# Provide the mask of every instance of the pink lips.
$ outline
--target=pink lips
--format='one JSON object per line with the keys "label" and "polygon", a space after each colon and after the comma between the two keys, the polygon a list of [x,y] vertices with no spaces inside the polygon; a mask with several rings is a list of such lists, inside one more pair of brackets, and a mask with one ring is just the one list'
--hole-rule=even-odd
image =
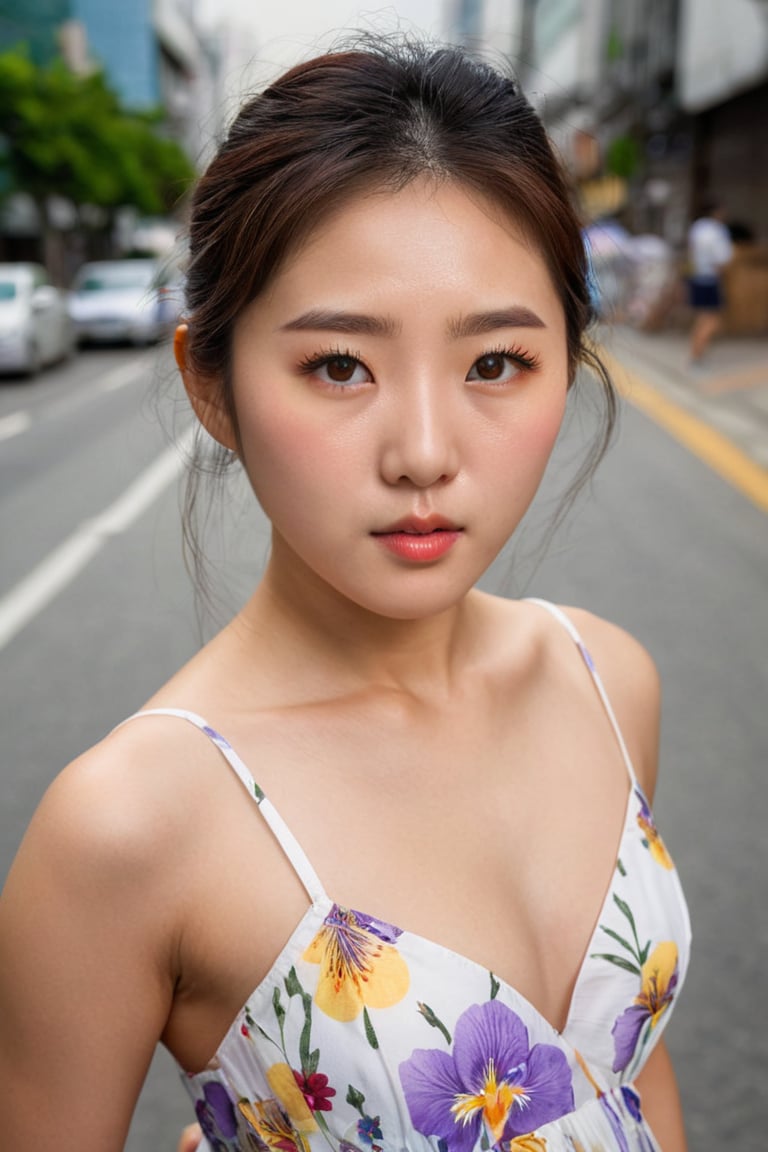
{"label": "pink lips", "polygon": [[451,522],[439,516],[432,516],[425,518],[409,517],[399,521],[383,531],[373,533],[374,537],[388,550],[403,559],[422,563],[436,560],[446,554],[454,545],[461,535],[461,530]]}

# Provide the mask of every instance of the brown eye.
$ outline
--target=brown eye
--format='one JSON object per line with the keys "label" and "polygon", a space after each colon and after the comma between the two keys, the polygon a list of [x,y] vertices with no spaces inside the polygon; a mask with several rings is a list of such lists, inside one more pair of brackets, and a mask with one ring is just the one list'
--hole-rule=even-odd
{"label": "brown eye", "polygon": [[350,382],[358,365],[358,361],[351,357],[345,356],[337,356],[327,360],[325,366],[329,379],[337,383],[346,383]]}
{"label": "brown eye", "polygon": [[372,383],[373,378],[369,370],[359,358],[345,352],[329,352],[317,357],[310,358],[302,362],[299,366],[301,372],[311,377],[331,390],[351,392],[360,387]]}
{"label": "brown eye", "polygon": [[474,367],[478,377],[484,380],[498,380],[504,373],[508,357],[500,354],[487,354],[476,361]]}
{"label": "brown eye", "polygon": [[511,350],[490,352],[476,359],[465,380],[472,382],[482,382],[498,385],[512,384],[522,373],[538,369],[538,359],[529,355],[521,350]]}

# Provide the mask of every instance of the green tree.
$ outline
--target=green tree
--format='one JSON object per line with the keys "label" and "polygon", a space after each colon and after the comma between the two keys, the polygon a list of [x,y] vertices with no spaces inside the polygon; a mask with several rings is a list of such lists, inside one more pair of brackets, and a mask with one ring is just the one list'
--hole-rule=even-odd
{"label": "green tree", "polygon": [[0,53],[0,188],[3,194],[19,191],[27,192],[36,202],[43,228],[49,231],[45,205],[50,195],[62,196],[77,205],[92,204],[105,210],[110,221],[116,209],[129,204],[145,214],[164,214],[172,210],[188,189],[195,171],[178,144],[160,134],[160,113],[143,114],[126,111],[99,71],[85,76],[73,74],[60,59],[42,67],[35,64],[23,48]]}

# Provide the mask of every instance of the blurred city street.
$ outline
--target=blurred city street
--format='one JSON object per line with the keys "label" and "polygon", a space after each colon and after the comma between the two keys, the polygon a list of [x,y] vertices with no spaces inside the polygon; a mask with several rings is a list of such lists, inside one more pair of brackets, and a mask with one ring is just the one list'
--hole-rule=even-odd
{"label": "blurred city street", "polygon": [[[616,438],[597,473],[559,522],[560,501],[596,433],[595,381],[579,375],[557,449],[533,508],[480,585],[505,596],[537,596],[589,609],[627,628],[649,649],[661,672],[664,699],[660,778],[654,813],[674,855],[689,903],[694,936],[691,970],[668,1036],[683,1099],[690,1152],[764,1152],[768,1138],[768,1033],[763,1025],[765,993],[768,724],[768,531],[768,0],[403,0],[376,12],[336,0],[248,6],[237,0],[164,0],[115,6],[100,0],[4,0],[0,5],[0,302],[0,372],[0,409],[0,889],[38,800],[60,769],[136,709],[233,615],[258,580],[269,549],[269,526],[241,477],[216,492],[204,538],[214,602],[200,603],[183,560],[180,506],[192,419],[166,339],[183,306],[190,190],[224,136],[242,96],[352,29],[414,31],[468,47],[512,72],[541,119],[561,161],[579,211],[600,349],[621,396]],[[174,1152],[181,1127],[195,1118],[172,1058],[158,1048],[131,1127],[125,1152]],[[699,363],[691,365],[693,226],[719,213],[731,256],[707,273],[722,291],[715,338]],[[151,264],[138,298],[117,304],[103,272],[130,273]]]}
{"label": "blurred city street", "polygon": [[[761,1151],[768,1118],[763,1072],[768,1066],[768,1038],[755,1028],[755,1004],[761,1003],[766,922],[763,912],[768,850],[763,833],[768,627],[764,604],[768,549],[765,514],[632,405],[624,405],[618,439],[597,475],[590,500],[581,498],[544,552],[540,541],[594,421],[583,380],[547,485],[513,552],[498,559],[484,583],[509,595],[534,594],[588,607],[628,627],[648,646],[660,667],[665,691],[661,781],[657,801],[657,819],[674,849],[690,902],[696,945],[691,975],[670,1037],[685,1100],[692,1151],[713,1152],[734,1144],[743,1152]],[[3,802],[0,808],[0,881],[4,876],[33,809],[56,771],[145,700],[200,642],[189,579],[181,562],[177,468],[157,419],[182,436],[188,420],[167,352],[116,349],[87,352],[34,384],[6,381],[0,388],[0,528],[3,542],[0,583],[0,725],[3,735]],[[755,400],[755,424],[741,446],[765,453],[764,383],[714,393],[681,381],[681,344],[617,330],[607,341],[631,373],[678,399],[684,386],[700,419],[726,396],[746,412]],[[223,589],[218,618],[203,624],[207,636],[230,616],[257,576],[269,545],[265,522],[241,486],[221,506],[221,522],[209,542]],[[190,1109],[170,1058],[158,1052],[127,1145],[129,1152],[170,1151]],[[724,342],[713,351],[713,364],[748,373],[734,349]],[[71,546],[91,540],[90,552]],[[723,1071],[724,1036],[729,1069]]]}
{"label": "blurred city street", "polygon": [[[625,326],[618,326],[613,329],[607,328],[602,335],[604,347],[632,372],[639,375],[651,384],[666,398],[734,443],[746,457],[762,468],[768,468],[768,340],[764,337],[736,337],[719,339],[712,347],[706,363],[694,370],[690,367],[687,334],[677,329],[647,333]],[[625,382],[631,400],[632,394],[631,383]]]}

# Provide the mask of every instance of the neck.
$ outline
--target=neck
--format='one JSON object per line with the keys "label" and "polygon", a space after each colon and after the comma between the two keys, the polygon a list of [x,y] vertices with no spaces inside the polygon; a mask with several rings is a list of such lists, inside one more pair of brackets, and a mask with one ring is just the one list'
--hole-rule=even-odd
{"label": "neck", "polygon": [[379,686],[433,698],[449,691],[459,666],[466,666],[473,630],[466,625],[477,616],[481,594],[472,592],[442,612],[418,619],[394,619],[374,613],[347,599],[308,568],[297,564],[287,565],[273,551],[262,581],[236,621],[244,643],[257,641],[261,649],[284,666],[288,663],[313,695],[315,684],[324,694],[335,689],[344,692]]}

